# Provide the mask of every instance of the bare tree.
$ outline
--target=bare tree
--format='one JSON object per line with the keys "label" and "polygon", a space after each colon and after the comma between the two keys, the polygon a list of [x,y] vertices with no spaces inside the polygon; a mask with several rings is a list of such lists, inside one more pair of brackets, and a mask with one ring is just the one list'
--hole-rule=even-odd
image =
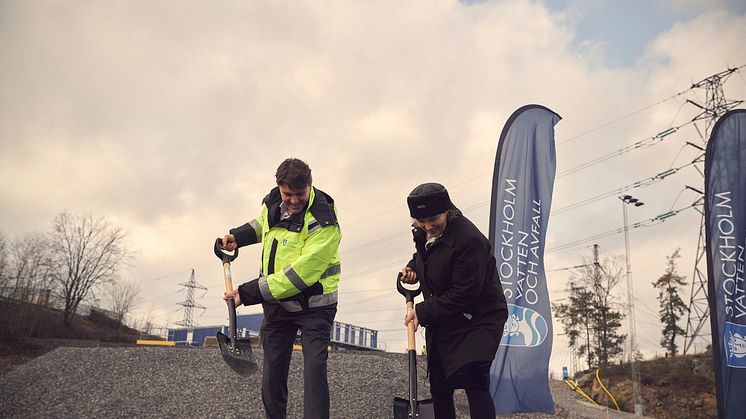
{"label": "bare tree", "polygon": [[52,275],[55,282],[59,284],[64,302],[64,324],[68,327],[79,304],[88,294],[92,287],[117,280],[119,269],[129,261],[130,255],[124,243],[125,234],[122,229],[111,224],[102,217],[96,217],[91,214],[75,214],[61,213],[56,216],[53,223],[51,246],[54,260]]}
{"label": "bare tree", "polygon": [[0,296],[5,296],[6,289],[9,285],[10,281],[10,276],[8,270],[8,248],[7,241],[4,235],[0,232]]}
{"label": "bare tree", "polygon": [[562,324],[572,346],[579,342],[579,353],[586,355],[589,367],[606,366],[623,351],[623,343],[627,336],[618,333],[623,316],[617,307],[613,293],[623,278],[623,265],[621,257],[611,257],[599,262],[583,258],[583,264],[578,267],[578,273],[571,278],[569,302],[552,304],[555,314]]}
{"label": "bare tree", "polygon": [[17,300],[45,305],[48,305],[52,283],[51,271],[52,263],[51,250],[46,236],[38,232],[25,233],[19,237],[14,238],[10,245],[10,252],[9,269],[10,281],[13,287],[11,297]]}
{"label": "bare tree", "polygon": [[623,259],[619,256],[606,258],[599,263],[586,263],[584,267],[580,269],[584,278],[592,280],[592,287],[597,308],[596,317],[598,349],[599,348],[598,358],[600,366],[606,366],[615,357],[622,354],[626,335],[617,333],[622,326],[621,321],[624,317],[615,300],[614,292],[624,278],[625,266]]}
{"label": "bare tree", "polygon": [[143,334],[151,334],[154,328],[153,322],[155,307],[154,303],[151,303],[147,310],[145,311],[139,319],[134,322],[133,328],[140,331]]}
{"label": "bare tree", "polygon": [[111,298],[111,309],[115,314],[120,326],[123,324],[125,318],[133,306],[135,304],[140,293],[140,289],[137,283],[120,281],[112,284],[112,285],[108,290],[109,295]]}

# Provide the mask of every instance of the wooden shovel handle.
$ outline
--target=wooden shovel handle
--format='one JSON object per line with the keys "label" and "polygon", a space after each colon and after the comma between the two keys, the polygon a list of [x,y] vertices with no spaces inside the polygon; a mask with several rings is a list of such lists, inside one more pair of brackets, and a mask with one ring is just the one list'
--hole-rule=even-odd
{"label": "wooden shovel handle", "polygon": [[[416,350],[415,345],[415,328],[414,321],[410,321],[407,325],[408,339],[408,343],[407,350]],[[408,314],[412,310],[414,310],[414,305],[412,301],[406,302],[407,312]]]}
{"label": "wooden shovel handle", "polygon": [[226,290],[226,292],[230,292],[233,291],[232,278],[231,274],[230,263],[226,262],[223,263],[224,273],[224,278]]}

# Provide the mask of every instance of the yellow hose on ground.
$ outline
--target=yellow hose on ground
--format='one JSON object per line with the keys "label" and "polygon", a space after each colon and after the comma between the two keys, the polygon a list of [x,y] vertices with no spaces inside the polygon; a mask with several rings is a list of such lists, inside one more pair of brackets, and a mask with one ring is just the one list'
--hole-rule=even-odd
{"label": "yellow hose on ground", "polygon": [[601,380],[599,376],[599,373],[600,369],[597,369],[595,375],[596,379],[604,391],[609,397],[613,402],[617,410],[620,411],[620,409],[615,399],[614,398],[604,385]]}
{"label": "yellow hose on ground", "polygon": [[572,380],[568,379],[564,381],[571,389],[577,392],[583,396],[587,399],[592,403],[596,405],[598,405],[598,403],[590,397],[581,389],[577,383]]}

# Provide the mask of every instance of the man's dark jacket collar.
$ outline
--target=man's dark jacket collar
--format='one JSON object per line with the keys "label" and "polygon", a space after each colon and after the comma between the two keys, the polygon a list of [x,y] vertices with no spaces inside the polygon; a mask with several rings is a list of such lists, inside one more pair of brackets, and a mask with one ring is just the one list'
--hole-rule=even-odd
{"label": "man's dark jacket collar", "polygon": [[305,212],[309,210],[315,219],[323,226],[333,224],[337,224],[337,219],[333,207],[334,201],[332,197],[319,189],[313,187],[314,196],[313,201],[309,201],[310,209],[308,207],[308,203],[304,210],[298,213],[291,215],[288,219],[280,220],[280,204],[282,201],[279,187],[275,187],[264,197],[263,202],[268,208],[268,223],[270,228],[277,226],[284,227],[292,231],[300,231],[304,224]]}

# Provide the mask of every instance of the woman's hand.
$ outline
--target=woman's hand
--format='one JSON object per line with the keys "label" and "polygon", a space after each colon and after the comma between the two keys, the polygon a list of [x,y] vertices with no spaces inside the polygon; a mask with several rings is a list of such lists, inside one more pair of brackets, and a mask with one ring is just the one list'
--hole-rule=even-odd
{"label": "woman's hand", "polygon": [[417,282],[417,275],[415,271],[408,267],[404,267],[401,272],[402,272],[402,275],[400,279],[401,282],[409,284],[412,284]]}
{"label": "woman's hand", "polygon": [[411,310],[409,310],[405,316],[404,321],[405,327],[406,325],[407,327],[410,322],[414,322],[414,328],[415,332],[417,330],[419,325],[419,321],[417,317],[416,311],[413,307]]}

